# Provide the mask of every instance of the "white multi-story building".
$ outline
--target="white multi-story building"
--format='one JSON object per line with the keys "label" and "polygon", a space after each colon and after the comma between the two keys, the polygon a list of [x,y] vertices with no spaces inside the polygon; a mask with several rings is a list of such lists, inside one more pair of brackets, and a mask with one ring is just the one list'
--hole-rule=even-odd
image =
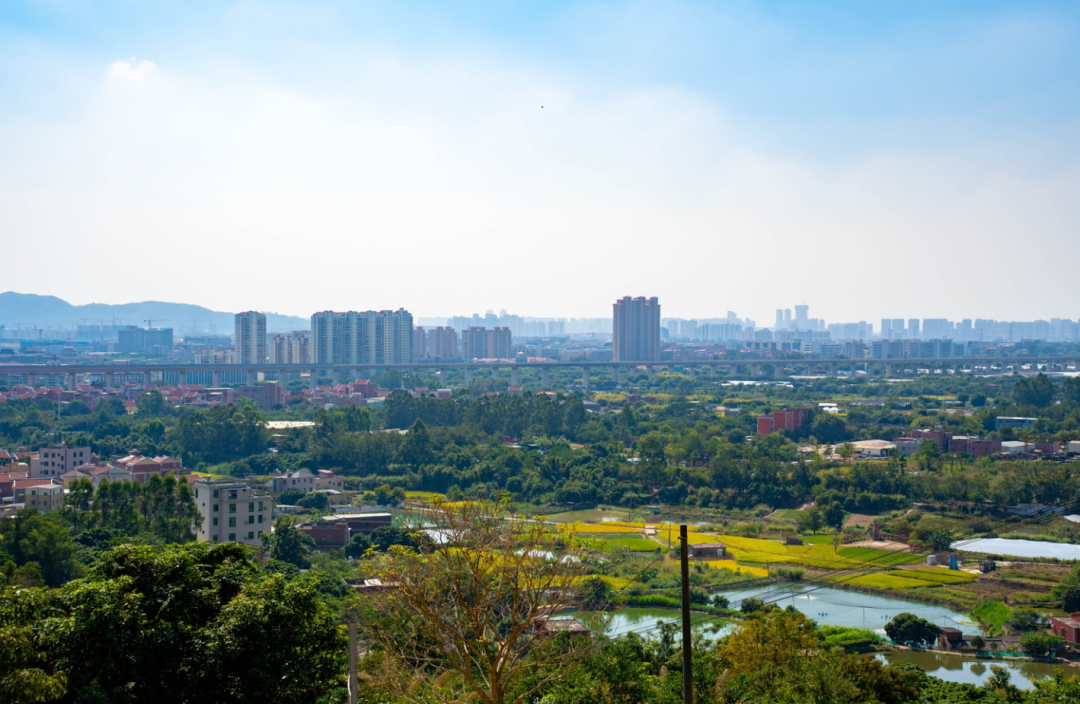
{"label": "white multi-story building", "polygon": [[30,460],[30,479],[47,478],[59,480],[59,477],[81,465],[92,462],[91,447],[83,446],[68,447],[64,442],[54,446],[43,448],[39,451],[37,457]]}
{"label": "white multi-story building", "polygon": [[252,545],[261,545],[262,535],[271,531],[271,526],[274,504],[271,496],[254,490],[245,484],[237,482],[218,482],[207,480],[196,482],[192,485],[195,503],[201,515],[201,521],[197,524],[196,536],[199,541],[220,542],[235,542]]}
{"label": "white multi-story building", "polygon": [[316,364],[406,364],[413,361],[412,349],[414,329],[412,315],[403,309],[396,311],[337,312],[327,311],[312,315],[312,362]]}
{"label": "white multi-story building", "polygon": [[267,361],[267,349],[266,318],[264,314],[254,311],[247,311],[235,315],[235,324],[234,343],[235,347],[234,362],[238,364],[261,364]]}

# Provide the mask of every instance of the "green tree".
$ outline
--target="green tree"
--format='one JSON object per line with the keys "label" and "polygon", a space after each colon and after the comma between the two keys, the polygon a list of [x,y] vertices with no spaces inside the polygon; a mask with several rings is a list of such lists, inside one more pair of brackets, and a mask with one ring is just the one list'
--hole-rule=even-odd
{"label": "green tree", "polygon": [[1008,623],[1013,628],[1019,631],[1024,632],[1034,631],[1042,627],[1043,623],[1043,618],[1038,612],[1029,607],[1017,607],[1012,610]]}
{"label": "green tree", "polygon": [[1054,389],[1053,383],[1043,372],[1034,377],[1017,379],[1013,387],[1013,396],[1015,403],[1022,406],[1027,405],[1042,408],[1049,406],[1053,399]]}
{"label": "green tree", "polygon": [[817,415],[811,426],[811,435],[822,443],[835,443],[850,439],[851,435],[844,421],[836,415],[827,413],[822,413]]}
{"label": "green tree", "polygon": [[310,561],[308,555],[313,544],[312,539],[301,532],[298,527],[298,521],[294,516],[284,515],[276,519],[272,533],[263,533],[263,542],[273,559],[282,561],[303,569],[310,567]]}
{"label": "green tree", "polygon": [[415,469],[430,460],[431,442],[426,425],[418,418],[414,422],[406,434],[398,451],[398,461],[411,466]]}
{"label": "green tree", "polygon": [[22,704],[28,702],[49,702],[61,699],[66,692],[67,677],[63,671],[49,671],[38,650],[33,626],[46,616],[45,595],[37,590],[18,590],[0,589],[0,704]]}
{"label": "green tree", "polygon": [[940,628],[928,621],[908,612],[903,612],[894,617],[885,627],[885,632],[892,641],[898,644],[913,647],[927,647],[935,642],[940,632]]}
{"label": "green tree", "polygon": [[582,587],[582,591],[583,609],[591,611],[606,611],[612,609],[612,592],[609,582],[598,576],[594,576],[584,580]]}
{"label": "green tree", "polygon": [[949,550],[954,540],[953,534],[949,531],[942,529],[936,529],[929,534],[927,538],[927,542],[935,552],[943,552]]}
{"label": "green tree", "polygon": [[839,502],[832,502],[825,507],[823,519],[826,525],[838,531],[842,528],[844,521],[844,511]]}
{"label": "green tree", "polygon": [[1046,656],[1055,655],[1057,651],[1064,647],[1066,641],[1063,637],[1049,634],[1034,632],[1026,633],[1021,637],[1020,644],[1021,650],[1026,653],[1037,656]]}
{"label": "green tree", "polygon": [[9,554],[15,564],[21,567],[31,563],[37,564],[43,579],[50,586],[58,586],[78,575],[81,568],[75,557],[78,548],[71,539],[69,529],[57,522],[58,516],[44,514],[32,508],[24,508],[11,518],[0,520],[0,552]]}
{"label": "green tree", "polygon": [[300,579],[288,579],[282,575],[272,575],[265,578],[248,582],[237,596],[225,605],[209,631],[204,653],[206,665],[201,672],[201,690],[215,694],[206,700],[256,704],[268,702],[300,703],[315,702],[339,685],[346,639],[332,612],[320,599],[312,582]]}
{"label": "green tree", "polygon": [[167,406],[164,397],[160,391],[154,390],[140,396],[136,402],[137,414],[141,417],[157,418],[165,414],[167,410]]}

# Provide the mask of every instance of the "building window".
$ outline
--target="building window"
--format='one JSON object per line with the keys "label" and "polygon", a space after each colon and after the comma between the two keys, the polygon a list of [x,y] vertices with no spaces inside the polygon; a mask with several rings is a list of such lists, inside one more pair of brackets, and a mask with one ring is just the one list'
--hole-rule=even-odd
{"label": "building window", "polygon": [[258,502],[258,509],[260,512],[264,510],[264,507],[263,502]]}
{"label": "building window", "polygon": [[236,534],[234,533],[230,533],[228,537],[228,538],[230,542],[234,542],[236,539]]}
{"label": "building window", "polygon": [[248,539],[250,540],[254,539],[254,532],[250,532],[250,530],[248,534]]}
{"label": "building window", "polygon": [[230,517],[229,520],[229,527],[235,527],[236,525],[236,521],[235,517]]}
{"label": "building window", "polygon": [[213,511],[216,512],[218,511],[218,507],[219,505],[215,503],[214,505],[213,503]]}
{"label": "building window", "polygon": [[252,502],[250,503],[249,504],[249,513],[253,513],[255,504]]}
{"label": "building window", "polygon": [[218,524],[218,518],[216,517],[215,516],[212,520],[212,524],[213,526],[217,526]]}
{"label": "building window", "polygon": [[196,499],[199,498],[199,492],[198,488],[195,488],[194,493],[194,495]]}
{"label": "building window", "polygon": [[229,513],[236,513],[236,504],[232,503],[234,504],[229,504]]}
{"label": "building window", "polygon": [[255,516],[253,515],[249,515],[248,520],[248,524],[253,524],[255,521]]}
{"label": "building window", "polygon": [[214,491],[213,489],[213,498],[218,498],[219,494],[219,490],[215,489]]}
{"label": "building window", "polygon": [[263,523],[263,515],[260,514],[258,517],[258,522],[259,524]]}

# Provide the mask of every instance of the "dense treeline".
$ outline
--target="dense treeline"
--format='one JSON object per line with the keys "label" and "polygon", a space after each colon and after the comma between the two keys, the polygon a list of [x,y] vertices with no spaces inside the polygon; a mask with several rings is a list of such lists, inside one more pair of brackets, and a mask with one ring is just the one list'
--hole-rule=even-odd
{"label": "dense treeline", "polygon": [[85,577],[55,589],[0,589],[0,640],[6,647],[0,662],[0,702],[55,701],[109,704],[149,702],[184,704],[200,702],[315,702],[343,689],[340,676],[347,666],[344,633],[329,608],[320,600],[314,580],[261,571],[248,559],[245,547],[235,544],[211,546],[193,543],[157,551],[147,546],[121,546],[107,552],[89,567]]}

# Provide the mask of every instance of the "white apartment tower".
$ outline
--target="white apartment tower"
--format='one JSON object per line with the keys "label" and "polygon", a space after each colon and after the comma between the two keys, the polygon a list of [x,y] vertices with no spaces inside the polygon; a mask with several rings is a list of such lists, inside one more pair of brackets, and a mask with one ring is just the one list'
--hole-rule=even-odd
{"label": "white apartment tower", "polygon": [[627,296],[615,302],[613,308],[613,356],[615,361],[649,361],[658,360],[660,356],[660,306],[657,297],[644,298],[644,297],[631,298]]}
{"label": "white apartment tower", "polygon": [[312,363],[319,364],[407,364],[413,361],[412,353],[414,328],[412,315],[403,309],[396,311],[337,312],[327,311],[314,314],[311,319],[312,327]]}
{"label": "white apartment tower", "polygon": [[235,326],[234,341],[235,347],[234,364],[264,364],[267,360],[267,347],[266,318],[264,314],[254,311],[235,314]]}

